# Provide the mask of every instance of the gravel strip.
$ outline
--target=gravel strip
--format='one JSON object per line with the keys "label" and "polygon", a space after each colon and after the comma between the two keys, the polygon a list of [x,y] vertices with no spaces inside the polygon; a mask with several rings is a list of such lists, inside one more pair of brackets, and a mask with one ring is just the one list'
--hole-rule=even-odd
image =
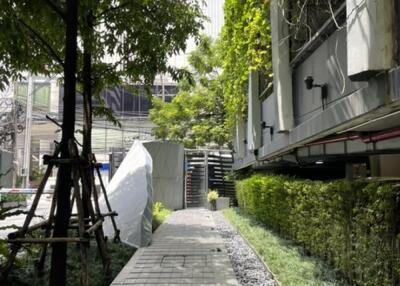
{"label": "gravel strip", "polygon": [[239,283],[243,286],[275,286],[277,285],[271,274],[267,270],[259,260],[257,256],[244,240],[241,236],[223,216],[223,215],[220,211],[216,211],[212,213],[216,227],[223,239],[234,270]]}

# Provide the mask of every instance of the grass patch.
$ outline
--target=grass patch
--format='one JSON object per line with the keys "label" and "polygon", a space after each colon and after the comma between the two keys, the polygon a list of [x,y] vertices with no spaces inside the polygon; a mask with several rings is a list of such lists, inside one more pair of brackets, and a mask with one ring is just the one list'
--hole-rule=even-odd
{"label": "grass patch", "polygon": [[[137,249],[122,243],[107,242],[108,253],[111,259],[111,274],[108,279],[104,276],[101,259],[98,253],[98,249],[95,241],[92,241],[88,252],[89,280],[91,286],[108,286],[135,252]],[[10,273],[7,285],[19,286],[48,285],[50,262],[51,257],[50,253],[47,255],[45,273],[43,277],[36,278],[34,263],[38,256],[39,247],[34,246],[29,248],[29,252],[21,257]],[[68,244],[67,277],[67,286],[80,286],[80,263],[79,248],[74,244]]]}
{"label": "grass patch", "polygon": [[320,259],[304,255],[302,249],[290,241],[282,238],[258,222],[252,217],[246,214],[239,209],[227,209],[223,211],[224,215],[235,227],[252,245],[257,251],[271,270],[276,276],[283,286],[308,286],[313,285],[340,286],[348,285],[345,281],[338,278],[336,272]]}
{"label": "grass patch", "polygon": [[153,205],[153,213],[152,228],[153,232],[159,227],[172,212],[173,211],[167,208],[160,202],[155,202]]}

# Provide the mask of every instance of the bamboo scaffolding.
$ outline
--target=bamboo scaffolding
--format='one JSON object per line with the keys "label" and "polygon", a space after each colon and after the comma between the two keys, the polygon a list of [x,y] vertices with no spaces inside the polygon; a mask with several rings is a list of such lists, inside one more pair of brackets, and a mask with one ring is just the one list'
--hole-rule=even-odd
{"label": "bamboo scaffolding", "polygon": [[66,237],[57,237],[55,238],[23,238],[9,239],[8,242],[11,243],[19,243],[17,244],[24,243],[30,244],[33,243],[40,243],[38,244],[44,243],[48,244],[49,243],[54,243],[65,242],[70,243],[83,242],[88,243],[90,239],[86,238]]}
{"label": "bamboo scaffolding", "polygon": [[[94,186],[94,178],[93,174],[87,178],[86,174],[87,168],[94,168],[98,171],[94,164],[95,159],[86,160],[79,157],[76,142],[71,139],[68,143],[70,154],[70,159],[59,159],[60,146],[57,144],[53,156],[45,155],[46,159],[47,169],[37,190],[35,197],[26,217],[22,228],[15,232],[10,233],[8,237],[8,242],[12,244],[10,254],[6,264],[2,272],[1,282],[6,280],[19,250],[23,244],[42,244],[42,247],[39,260],[37,264],[37,271],[38,275],[42,274],[44,268],[48,245],[55,243],[79,243],[79,247],[81,264],[81,286],[89,286],[89,278],[87,256],[87,249],[89,246],[92,235],[94,235],[102,261],[104,272],[106,276],[110,273],[110,259],[108,255],[107,248],[102,226],[105,217],[110,217],[112,221],[115,233],[114,241],[119,240],[119,231],[113,218],[119,214],[112,210],[109,202],[107,196],[103,182],[100,177],[102,190],[107,204],[108,213],[101,213],[98,200],[98,196],[95,190],[89,186]],[[52,232],[54,228],[54,221],[57,202],[57,192],[54,192],[48,219],[30,226],[45,186],[54,166],[60,164],[73,164],[72,173],[73,192],[71,198],[70,218],[68,228],[78,230],[78,237],[52,237]],[[27,238],[25,235],[39,229],[45,229],[44,237],[36,238]],[[84,208],[88,209],[89,217],[85,219]],[[77,213],[72,213],[74,204],[76,205]],[[94,154],[90,157],[94,158]]]}

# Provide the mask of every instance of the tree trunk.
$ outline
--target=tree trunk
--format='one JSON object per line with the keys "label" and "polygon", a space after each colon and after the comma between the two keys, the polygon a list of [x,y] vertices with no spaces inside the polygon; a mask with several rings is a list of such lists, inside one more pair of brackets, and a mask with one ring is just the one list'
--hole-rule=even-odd
{"label": "tree trunk", "polygon": [[93,19],[92,12],[88,10],[88,15],[86,16],[85,23],[86,33],[82,35],[83,45],[83,85],[84,107],[84,123],[83,142],[82,155],[86,156],[92,153],[91,143],[92,123],[92,39],[94,30],[93,29]]}
{"label": "tree trunk", "polygon": [[[82,153],[82,157],[88,160],[91,160],[90,155],[92,152],[91,144],[92,122],[92,53],[92,48],[91,43],[93,32],[93,25],[92,14],[89,10],[85,20],[85,32],[82,36],[83,44],[83,108],[84,111],[83,116],[83,132]],[[90,167],[85,169],[86,176],[90,185],[88,188],[89,192],[95,189],[94,182],[88,178],[93,178],[94,174],[93,175],[94,169],[93,171]],[[83,197],[84,217],[89,219],[89,211],[87,207],[86,197]]]}
{"label": "tree trunk", "polygon": [[[74,137],[75,115],[76,79],[77,57],[77,24],[78,0],[67,0],[66,23],[65,63],[64,72],[64,98],[62,134],[61,147],[61,158],[69,158],[68,141]],[[71,166],[68,164],[60,164],[59,170],[57,176],[57,202],[57,212],[55,218],[55,224],[53,237],[66,237],[68,233],[68,224],[70,216],[71,173]],[[66,276],[67,244],[64,242],[60,243],[53,243],[52,248],[51,265],[49,286],[62,286],[66,285]]]}

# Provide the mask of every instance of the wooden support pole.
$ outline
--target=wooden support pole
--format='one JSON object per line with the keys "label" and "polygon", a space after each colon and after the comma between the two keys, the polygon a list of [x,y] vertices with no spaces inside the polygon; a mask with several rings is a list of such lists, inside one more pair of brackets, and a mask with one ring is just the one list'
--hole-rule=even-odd
{"label": "wooden support pole", "polygon": [[[106,246],[104,238],[104,234],[102,228],[97,228],[95,232],[97,245],[99,250],[100,255],[102,259],[103,265],[103,269],[106,276],[110,274],[110,259],[108,255]],[[93,225],[96,223],[96,217],[95,212],[91,203],[90,195],[89,190],[89,183],[85,175],[85,171],[83,167],[79,165],[79,171],[81,179],[82,185],[82,195],[86,197],[85,202],[86,200],[88,211]]]}
{"label": "wooden support pole", "polygon": [[88,243],[90,238],[65,237],[55,237],[53,238],[23,238],[9,239],[8,242],[11,243],[17,244],[26,243],[37,243],[41,244],[44,243],[49,244],[47,243],[72,242],[70,243],[77,242],[81,242]]}
{"label": "wooden support pole", "polygon": [[[52,157],[48,156],[48,165],[43,178],[39,186],[35,197],[21,230],[11,233],[8,242],[12,244],[11,253],[1,277],[2,281],[6,280],[10,270],[15,260],[16,255],[22,244],[43,244],[40,257],[37,266],[38,274],[43,272],[47,251],[48,244],[54,244],[53,248],[60,243],[79,243],[81,262],[81,285],[85,286],[89,286],[89,278],[87,260],[87,247],[89,246],[91,235],[94,233],[102,261],[104,272],[106,276],[110,274],[110,260],[107,252],[107,248],[102,226],[105,217],[110,216],[113,222],[114,229],[119,238],[119,231],[116,227],[114,216],[118,215],[116,212],[112,211],[105,190],[104,185],[100,177],[102,188],[106,198],[107,205],[109,213],[101,214],[96,190],[90,188],[94,185],[94,174],[91,168],[91,176],[87,177],[85,171],[87,167],[92,168],[93,163],[87,161],[83,162],[82,158],[79,158],[76,144],[71,138],[68,143],[69,154],[70,158],[64,159],[57,158],[61,146],[57,146],[55,151]],[[74,189],[71,200],[71,205],[68,216],[75,216],[69,220],[68,228],[77,228],[79,233],[79,237],[68,237],[64,235],[55,237],[51,237],[52,231],[54,227],[55,211],[57,207],[58,197],[58,193],[54,192],[48,220],[41,222],[29,227],[29,225],[33,217],[47,181],[54,166],[60,164],[78,164],[72,170]],[[25,234],[44,227],[45,231],[44,237],[40,238],[27,238]],[[86,219],[84,215],[84,206],[88,209],[90,217]],[[76,202],[77,214],[72,214],[72,207]],[[81,180],[82,190],[80,187]],[[60,189],[56,186],[56,190]],[[93,193],[93,201],[91,197]],[[99,171],[97,166],[96,170]]]}
{"label": "wooden support pole", "polygon": [[[52,225],[54,221],[54,217],[57,201],[57,194],[58,193],[54,192],[51,205],[48,221],[49,223],[46,228],[44,236],[45,238],[49,238],[51,236],[52,226]],[[39,260],[36,267],[38,275],[41,276],[43,273],[47,252],[47,250],[48,244],[44,244],[41,251]],[[58,190],[57,186],[55,190]]]}
{"label": "wooden support pole", "polygon": [[[50,163],[47,168],[41,182],[40,183],[30,209],[26,217],[23,225],[20,231],[20,236],[25,236],[29,227],[29,225],[34,215],[45,186],[53,168],[53,164]],[[14,243],[11,247],[11,251],[8,258],[6,265],[3,269],[2,274],[0,281],[5,281],[7,278],[12,266],[14,263],[17,254],[20,248],[20,243]],[[54,152],[53,156],[57,156],[60,150],[61,149],[57,146]]]}
{"label": "wooden support pole", "polygon": [[75,201],[75,192],[73,192],[71,200],[70,209],[71,217],[72,215],[73,208]]}
{"label": "wooden support pole", "polygon": [[[73,168],[74,196],[76,201],[78,217],[79,233],[80,239],[83,239],[85,235],[85,227],[84,214],[82,200],[80,193],[79,178],[79,171],[77,168]],[[87,253],[86,249],[87,245],[81,243],[80,246],[81,268],[81,286],[89,286],[89,276],[87,264]],[[70,140],[69,147],[70,155],[74,157],[77,153],[76,149],[76,145]]]}
{"label": "wooden support pole", "polygon": [[[49,223],[49,221],[47,220],[38,223],[30,227],[26,230],[26,233],[29,233],[40,228],[42,228],[48,225]],[[8,235],[8,239],[12,240],[18,238],[22,236],[22,234],[21,230],[18,231],[9,233]]]}
{"label": "wooden support pole", "polygon": [[99,217],[101,214],[100,208],[99,204],[97,191],[95,187],[95,184],[94,175],[93,171],[90,171],[90,179],[89,177],[90,186],[92,186],[91,194],[93,195],[93,199],[95,207],[95,212]]}
{"label": "wooden support pole", "polygon": [[[94,160],[95,164],[94,164],[99,180],[100,184],[106,204],[108,210],[111,214],[113,212],[111,206],[110,202],[109,202],[107,194],[106,189],[103,182],[99,168],[99,166],[96,162],[94,155],[93,156]],[[120,241],[120,231],[117,227],[116,222],[113,215],[112,217],[111,215],[111,219],[114,230],[114,242],[116,242]]]}
{"label": "wooden support pole", "polygon": [[[113,211],[109,213],[101,213],[99,217],[102,218],[102,217],[106,217],[111,216],[111,217],[116,216],[118,216],[118,213],[114,211]],[[72,216],[70,217],[73,217],[78,216],[76,215],[78,214],[74,213],[70,215]],[[85,221],[89,220],[91,219],[85,219]],[[74,217],[72,220],[75,219]]]}
{"label": "wooden support pole", "polygon": [[86,233],[90,235],[91,234],[95,231],[102,225],[103,221],[104,220],[98,220],[98,221],[86,230]]}
{"label": "wooden support pole", "polygon": [[68,159],[58,158],[53,157],[53,158],[48,159],[43,163],[57,165],[63,164],[74,165],[87,165],[87,161],[84,160],[79,158],[72,159]]}

